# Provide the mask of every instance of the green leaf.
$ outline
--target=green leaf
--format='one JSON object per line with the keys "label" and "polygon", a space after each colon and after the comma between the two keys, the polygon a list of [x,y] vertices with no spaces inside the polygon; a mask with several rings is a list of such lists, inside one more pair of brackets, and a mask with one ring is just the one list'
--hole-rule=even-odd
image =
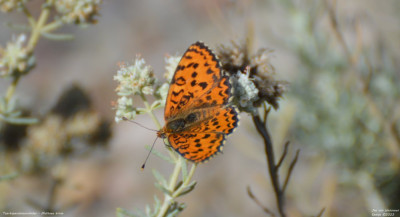
{"label": "green leaf", "polygon": [[154,202],[155,200],[154,209],[154,213],[158,213],[160,209],[161,205],[160,201],[156,195],[154,195]]}
{"label": "green leaf", "polygon": [[169,212],[166,217],[176,217],[179,213],[180,211],[177,209],[173,210],[170,214]]}
{"label": "green leaf", "polygon": [[[173,164],[174,164],[174,161],[168,156],[163,155],[162,153],[154,149],[153,149],[151,153],[164,160]],[[148,150],[152,149],[151,148],[151,146],[147,145],[144,147]]]}
{"label": "green leaf", "polygon": [[197,183],[198,182],[194,181],[186,187],[183,191],[176,195],[173,196],[178,197],[179,197],[184,195],[192,191],[195,187]]}
{"label": "green leaf", "polygon": [[6,25],[10,28],[14,30],[20,31],[27,32],[31,30],[31,27],[27,25],[21,24],[16,24],[9,22],[7,22]]}
{"label": "green leaf", "polygon": [[175,204],[171,204],[170,210],[168,210],[168,212],[166,216],[169,217],[174,217],[176,216],[186,208],[186,205],[183,203],[179,204],[177,203],[173,203]]}
{"label": "green leaf", "polygon": [[167,182],[163,175],[158,172],[157,170],[153,169],[152,171],[153,175],[160,184],[166,186],[167,184]]}
{"label": "green leaf", "polygon": [[157,100],[153,102],[150,108],[150,110],[155,110],[160,107],[161,107],[161,102],[158,100]]}
{"label": "green leaf", "polygon": [[145,210],[147,216],[151,216],[151,209],[149,205],[147,204],[146,203]]}
{"label": "green leaf", "polygon": [[6,122],[13,124],[19,124],[23,125],[34,124],[38,123],[38,119],[34,118],[30,118],[16,117],[11,117],[5,116],[1,114],[0,115],[0,119],[5,121]]}
{"label": "green leaf", "polygon": [[143,217],[144,215],[139,214],[135,214],[123,208],[117,208],[116,211],[116,216],[119,217],[127,217],[125,216],[132,217]]}
{"label": "green leaf", "polygon": [[16,178],[19,174],[16,172],[9,174],[0,176],[0,182],[3,181],[10,180]]}
{"label": "green leaf", "polygon": [[181,169],[182,173],[182,177],[183,181],[187,180],[187,170],[188,172],[187,167],[187,165],[186,160],[183,160],[182,163],[182,171]]}
{"label": "green leaf", "polygon": [[167,189],[167,188],[162,185],[158,184],[160,183],[155,183],[155,187],[156,187],[161,190],[164,194],[166,194],[170,196],[172,195],[172,192]]}
{"label": "green leaf", "polygon": [[183,183],[183,181],[179,181],[176,185],[174,189],[174,191],[175,191],[181,187]]}
{"label": "green leaf", "polygon": [[4,113],[11,113],[15,110],[17,102],[18,101],[14,98],[12,98],[7,102],[6,100],[5,103]]}
{"label": "green leaf", "polygon": [[4,113],[6,109],[7,106],[5,98],[0,98],[0,113]]}
{"label": "green leaf", "polygon": [[42,32],[41,35],[45,38],[52,40],[63,41],[69,40],[73,40],[74,38],[74,36],[69,34],[58,34],[54,33]]}

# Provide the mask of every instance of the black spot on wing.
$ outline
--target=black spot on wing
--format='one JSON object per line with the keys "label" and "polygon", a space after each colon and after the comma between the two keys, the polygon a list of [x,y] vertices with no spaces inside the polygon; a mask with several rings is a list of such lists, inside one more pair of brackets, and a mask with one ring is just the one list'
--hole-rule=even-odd
{"label": "black spot on wing", "polygon": [[206,82],[203,82],[199,83],[199,86],[201,86],[203,90],[208,86],[208,83]]}
{"label": "black spot on wing", "polygon": [[208,134],[205,134],[203,138],[204,139],[208,138],[212,135]]}
{"label": "black spot on wing", "polygon": [[185,69],[185,66],[183,65],[178,65],[176,69],[176,71],[183,70]]}
{"label": "black spot on wing", "polygon": [[176,78],[174,82],[175,82],[175,84],[179,85],[177,86],[182,86],[186,84],[186,80],[182,77],[177,77],[179,78]]}
{"label": "black spot on wing", "polygon": [[182,89],[181,90],[177,92],[175,91],[173,91],[171,92],[173,96],[177,96],[185,91]]}

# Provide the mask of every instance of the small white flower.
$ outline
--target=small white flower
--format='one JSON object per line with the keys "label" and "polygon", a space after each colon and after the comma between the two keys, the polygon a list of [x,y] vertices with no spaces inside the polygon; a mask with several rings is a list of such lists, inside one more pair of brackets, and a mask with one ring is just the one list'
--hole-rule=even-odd
{"label": "small white flower", "polygon": [[21,9],[19,8],[28,2],[28,0],[0,0],[0,10],[4,12],[11,12],[16,9]]}
{"label": "small white flower", "polygon": [[257,110],[254,106],[254,102],[258,100],[258,93],[259,91],[252,80],[251,81],[248,75],[250,73],[246,70],[246,74],[239,71],[238,71],[236,75],[233,76],[234,90],[234,94],[237,101],[236,105],[238,105],[240,110],[243,111],[250,112],[254,112]]}
{"label": "small white flower", "polygon": [[181,56],[169,56],[165,58],[166,67],[165,65],[165,67],[166,71],[164,75],[165,78],[168,83],[171,81],[177,67],[180,60],[181,60]]}
{"label": "small white flower", "polygon": [[160,105],[164,106],[165,104],[166,99],[168,94],[169,88],[169,84],[167,83],[165,83],[161,85],[157,90],[157,94],[159,97]]}
{"label": "small white flower", "polygon": [[77,24],[88,23],[95,23],[96,21],[94,17],[98,15],[99,7],[103,0],[56,0],[55,3],[55,7],[58,13],[61,14],[61,20],[66,23],[73,23]]}
{"label": "small white flower", "polygon": [[23,33],[17,37],[13,37],[13,40],[7,44],[6,48],[4,49],[0,47],[0,76],[7,76],[12,75],[18,73],[22,74],[27,72],[35,66],[35,60],[32,54],[24,45],[26,41],[26,37]]}
{"label": "small white flower", "polygon": [[156,78],[154,76],[153,70],[150,66],[146,65],[146,64],[143,58],[137,57],[133,65],[129,65],[121,64],[116,76],[114,76],[114,80],[116,80],[121,84],[117,88],[118,93],[117,94],[121,96],[133,95],[137,94],[138,95],[144,94],[146,95],[150,95],[154,93],[154,87],[153,87],[156,82]]}
{"label": "small white flower", "polygon": [[125,96],[123,96],[118,99],[116,109],[116,114],[115,121],[118,122],[122,120],[125,117],[131,120],[133,120],[135,117],[137,113],[136,109],[133,107],[133,103],[132,98],[129,98]]}

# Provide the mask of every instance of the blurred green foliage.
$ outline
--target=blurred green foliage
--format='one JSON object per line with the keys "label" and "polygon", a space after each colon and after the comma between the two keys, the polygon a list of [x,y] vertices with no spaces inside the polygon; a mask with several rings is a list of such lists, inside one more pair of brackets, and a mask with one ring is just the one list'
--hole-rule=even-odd
{"label": "blurred green foliage", "polygon": [[[400,76],[398,72],[399,63],[395,61],[398,50],[394,50],[391,46],[370,23],[363,22],[363,18],[356,15],[348,15],[344,17],[339,15],[334,1],[308,1],[315,3],[305,7],[286,1],[286,5],[292,13],[291,20],[293,32],[293,37],[287,37],[288,45],[296,54],[300,63],[296,76],[291,85],[290,97],[296,101],[296,118],[291,127],[291,132],[296,139],[327,157],[341,170],[338,174],[342,184],[358,186],[361,191],[365,191],[360,183],[364,173],[370,174],[373,182],[380,192],[388,207],[394,208],[399,204],[400,186],[393,183],[385,186],[382,182],[392,182],[398,178],[400,159],[400,101]],[[364,41],[366,31],[372,35],[373,41]],[[349,24],[348,20],[354,21]]]}

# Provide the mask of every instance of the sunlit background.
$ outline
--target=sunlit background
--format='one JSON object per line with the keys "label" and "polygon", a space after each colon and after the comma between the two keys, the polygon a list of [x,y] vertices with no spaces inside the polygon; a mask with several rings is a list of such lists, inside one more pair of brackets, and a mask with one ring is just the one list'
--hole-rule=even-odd
{"label": "sunlit background", "polygon": [[[279,109],[270,111],[269,126],[276,155],[281,156],[285,142],[290,141],[289,152],[279,174],[282,183],[296,151],[300,148],[300,155],[285,193],[287,216],[317,216],[324,207],[323,217],[371,216],[372,209],[396,209],[395,216],[400,214],[400,97],[400,2],[395,0],[378,1],[374,0],[328,0],[324,1],[308,0],[262,0],[144,1],[105,1],[101,4],[96,24],[83,27],[72,24],[64,26],[55,32],[74,35],[74,40],[51,40],[41,37],[34,51],[36,67],[21,78],[14,94],[24,115],[39,118],[38,124],[27,127],[13,127],[0,121],[0,176],[12,176],[0,180],[0,212],[17,212],[42,211],[50,205],[65,216],[115,216],[118,206],[130,211],[145,210],[145,205],[154,206],[154,195],[162,199],[162,192],[154,186],[153,168],[168,177],[174,166],[155,156],[151,156],[144,171],[140,168],[148,152],[145,147],[154,141],[156,134],[137,125],[127,122],[114,123],[117,83],[112,79],[119,69],[118,62],[132,62],[139,53],[152,68],[160,81],[164,79],[166,55],[182,55],[189,45],[200,40],[214,49],[218,44],[228,44],[232,41],[251,40],[253,51],[263,48],[273,49],[271,63],[276,69],[276,79],[289,81],[289,88],[281,100]],[[268,172],[263,142],[248,114],[242,113],[240,127],[228,139],[222,154],[199,166],[193,178],[198,182],[194,190],[177,201],[187,204],[180,216],[268,216],[246,192],[249,186],[262,205],[277,214],[276,202]],[[3,49],[22,32],[6,24],[28,24],[24,13],[15,11],[8,13],[0,12],[0,44]],[[59,152],[48,147],[40,150],[42,144],[58,143],[74,143],[78,148]],[[39,15],[43,1],[31,0],[27,5],[36,19]],[[10,77],[0,77],[0,96],[4,97],[11,83]],[[148,115],[140,115],[134,120],[150,128],[157,129]],[[154,149],[166,154],[163,142],[158,140]],[[155,112],[163,124],[163,108]],[[60,125],[61,118],[73,118],[66,124]],[[68,113],[68,108],[79,110],[78,115]],[[138,97],[135,102],[142,103]]]}

